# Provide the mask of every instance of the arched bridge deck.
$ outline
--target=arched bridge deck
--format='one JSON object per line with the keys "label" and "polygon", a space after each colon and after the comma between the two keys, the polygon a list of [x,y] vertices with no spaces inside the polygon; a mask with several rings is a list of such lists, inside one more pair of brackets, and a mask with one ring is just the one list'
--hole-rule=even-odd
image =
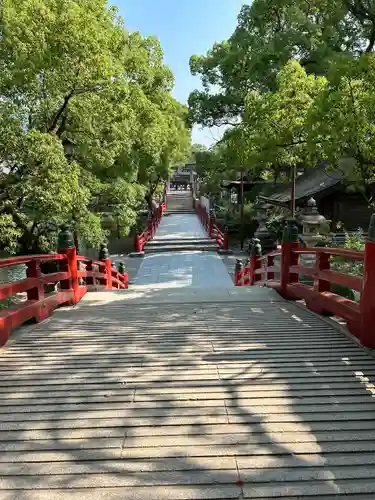
{"label": "arched bridge deck", "polygon": [[[0,352],[0,500],[100,500],[133,500],[260,499],[282,498],[331,500],[341,498],[368,500],[375,496],[375,363],[372,354],[326,320],[298,305],[284,300],[273,290],[257,287],[234,287],[228,279],[227,271],[215,252],[182,250],[145,255],[136,284],[128,290],[88,293],[76,306],[59,309],[46,321],[14,333]],[[161,264],[162,259],[170,260],[161,274],[153,271],[153,263]],[[180,213],[164,218],[164,226],[184,217]]]}

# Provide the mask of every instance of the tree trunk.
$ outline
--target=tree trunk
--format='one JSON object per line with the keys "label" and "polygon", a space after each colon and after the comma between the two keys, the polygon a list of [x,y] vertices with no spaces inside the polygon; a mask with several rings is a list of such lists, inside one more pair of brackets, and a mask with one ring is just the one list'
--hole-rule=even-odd
{"label": "tree trunk", "polygon": [[154,203],[153,197],[153,193],[152,193],[149,191],[148,191],[145,196],[145,199],[147,203],[149,210],[152,211],[153,209],[153,201]]}

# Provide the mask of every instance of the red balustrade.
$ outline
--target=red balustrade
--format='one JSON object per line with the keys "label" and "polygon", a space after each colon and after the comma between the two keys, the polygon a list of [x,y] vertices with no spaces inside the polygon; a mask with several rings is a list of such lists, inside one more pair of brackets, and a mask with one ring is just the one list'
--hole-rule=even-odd
{"label": "red balustrade", "polygon": [[202,225],[207,233],[211,238],[215,239],[219,247],[224,250],[228,250],[229,246],[229,238],[228,231],[226,228],[222,232],[216,224],[216,220],[214,216],[209,214],[206,208],[201,205],[198,200],[195,200],[195,205],[196,213],[201,222]]}
{"label": "red balustrade", "polygon": [[[0,259],[0,269],[10,268],[22,264],[26,266],[26,278],[16,281],[0,285],[0,300],[9,298],[22,293],[26,293],[26,300],[17,305],[12,305],[0,310],[0,345],[5,344],[12,330],[27,321],[33,319],[41,321],[47,318],[55,308],[61,305],[70,305],[77,304],[88,291],[95,291],[99,289],[128,289],[128,275],[123,268],[122,273],[112,266],[110,259],[101,260],[91,260],[81,256],[77,256],[75,247],[62,250],[57,254],[38,255]],[[43,273],[40,266],[47,262],[54,263],[57,271],[49,273]],[[55,285],[55,292],[46,294],[46,285]]]}
{"label": "red balustrade", "polygon": [[150,214],[147,224],[147,228],[143,232],[135,234],[135,251],[138,253],[142,253],[145,245],[154,237],[156,230],[160,223],[164,213],[167,207],[167,203],[165,193],[163,200],[152,214]]}
{"label": "red balustrade", "polygon": [[[236,265],[234,283],[237,286],[255,285],[273,288],[283,297],[289,300],[305,300],[306,306],[315,313],[337,315],[345,320],[351,333],[357,336],[364,346],[375,348],[375,214],[371,220],[370,228],[363,252],[348,249],[319,247],[315,248],[300,248],[297,237],[297,228],[290,227],[286,229],[280,250],[261,256],[261,249],[253,249],[260,244],[255,242],[249,262],[243,265],[239,260]],[[331,269],[331,257],[339,257],[353,261],[363,261],[363,277],[355,276],[337,271]],[[331,284],[339,285],[361,293],[359,302],[352,300],[331,292]],[[300,255],[309,255],[313,258],[314,266],[300,264]],[[313,279],[313,284],[304,283],[299,280],[302,275]],[[279,265],[275,264],[276,258],[280,261]]]}

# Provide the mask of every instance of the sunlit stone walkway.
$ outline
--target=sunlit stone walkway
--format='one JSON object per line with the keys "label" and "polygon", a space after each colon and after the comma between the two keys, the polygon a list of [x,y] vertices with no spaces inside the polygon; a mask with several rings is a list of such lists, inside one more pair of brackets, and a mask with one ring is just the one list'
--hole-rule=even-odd
{"label": "sunlit stone walkway", "polygon": [[[147,500],[260,499],[329,500],[344,499],[369,500],[375,497],[375,365],[373,356],[322,319],[296,305],[283,301],[271,289],[251,287],[233,287],[224,266],[215,253],[178,253],[146,256],[139,271],[137,284],[126,291],[87,294],[76,307],[60,309],[49,320],[12,336],[12,340],[0,352],[0,500]],[[184,225],[185,215],[180,217],[174,233],[199,232],[192,219]],[[168,216],[160,227],[167,235]]]}

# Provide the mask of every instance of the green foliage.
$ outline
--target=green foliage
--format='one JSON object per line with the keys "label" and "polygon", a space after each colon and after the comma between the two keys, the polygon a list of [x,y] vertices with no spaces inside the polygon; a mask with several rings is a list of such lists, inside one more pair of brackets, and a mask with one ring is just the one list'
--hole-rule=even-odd
{"label": "green foliage", "polygon": [[233,123],[244,114],[246,97],[249,91],[273,91],[276,87],[276,76],[289,59],[297,59],[309,73],[325,75],[332,60],[344,54],[356,56],[363,51],[371,52],[374,47],[375,10],[372,0],[348,0],[344,2],[340,0],[255,0],[249,5],[244,5],[239,15],[236,29],[229,39],[214,45],[205,56],[192,56],[190,62],[191,73],[202,77],[203,91],[193,91],[189,99],[192,121],[209,126]]}
{"label": "green foliage", "polygon": [[[331,269],[345,274],[363,277],[363,261],[352,260],[342,257],[331,257]],[[363,232],[360,228],[356,233],[345,233],[345,239],[343,247],[349,249],[360,251],[364,251],[364,244],[365,240]],[[356,300],[356,297],[353,291],[341,285],[331,284],[331,291],[339,295],[350,299],[351,300]]]}
{"label": "green foliage", "polygon": [[12,215],[8,214],[0,214],[0,245],[4,250],[6,252],[11,254],[15,253],[16,249],[16,243],[18,239],[22,236],[22,231],[17,226],[13,220]]}
{"label": "green foliage", "polygon": [[288,210],[281,207],[273,207],[267,211],[267,217],[266,226],[275,242],[276,240],[282,241],[282,237],[286,219],[291,215]]}
{"label": "green foliage", "polygon": [[314,104],[316,96],[320,95],[326,85],[325,78],[309,76],[296,60],[290,60],[277,75],[277,87],[274,92],[268,92],[264,93],[254,92],[249,93],[246,99],[244,120],[242,125],[246,148],[253,163],[273,169],[277,175],[280,168],[285,165],[297,165],[307,160],[309,148],[307,142],[307,136],[309,132],[307,118]]}
{"label": "green foliage", "polygon": [[255,214],[253,206],[250,202],[245,202],[243,213],[243,221],[241,218],[240,208],[238,204],[234,204],[227,200],[220,200],[215,206],[215,211],[217,219],[221,220],[224,226],[228,227],[229,233],[240,233],[243,227],[244,235],[248,238],[252,238],[257,227],[257,223],[254,218]]}
{"label": "green foliage", "polygon": [[[363,276],[363,261],[355,261],[342,257],[331,257],[331,265],[332,269],[337,270],[343,273],[358,276]],[[353,233],[345,233],[345,241],[343,247],[349,249],[357,251],[364,251],[364,246],[365,238],[362,230],[360,228],[357,232]]]}
{"label": "green foliage", "polygon": [[[374,173],[375,143],[375,91],[375,54],[364,54],[356,60],[348,60],[338,61],[332,66],[329,76],[329,84],[317,98],[308,120],[309,140],[312,149],[328,160],[336,168],[345,167],[349,182],[354,182],[360,192],[364,195],[368,202],[372,203],[372,197],[370,185],[375,179]],[[343,165],[342,158],[348,159]]]}
{"label": "green foliage", "polygon": [[163,52],[157,39],[126,31],[116,9],[103,0],[4,0],[2,4],[2,20],[0,30],[0,214],[1,225],[0,249],[22,253],[54,250],[57,226],[64,222],[69,223],[89,245],[98,246],[106,236],[101,223],[101,212],[118,212],[122,234],[127,234],[136,220],[138,210],[147,194],[151,197],[160,181],[167,178],[169,170],[176,161],[184,159],[190,152],[190,131],[187,125],[187,108],[172,98],[173,75],[163,62]]}
{"label": "green foliage", "polygon": [[[289,179],[288,167],[295,165],[315,166],[320,160],[327,160],[333,169],[344,168],[347,181],[366,198],[369,204],[373,203],[371,184],[375,181],[374,155],[375,137],[374,129],[375,117],[375,11],[373,1],[339,0],[254,0],[250,6],[243,6],[239,15],[237,27],[229,39],[213,46],[205,56],[192,56],[190,62],[192,74],[201,76],[203,90],[192,92],[189,99],[190,118],[193,122],[208,126],[229,125],[220,145],[214,146],[213,153],[220,156],[227,169],[238,172],[244,167],[249,177],[269,178],[270,174],[277,180]],[[224,171],[215,157],[208,168],[210,180]]]}

